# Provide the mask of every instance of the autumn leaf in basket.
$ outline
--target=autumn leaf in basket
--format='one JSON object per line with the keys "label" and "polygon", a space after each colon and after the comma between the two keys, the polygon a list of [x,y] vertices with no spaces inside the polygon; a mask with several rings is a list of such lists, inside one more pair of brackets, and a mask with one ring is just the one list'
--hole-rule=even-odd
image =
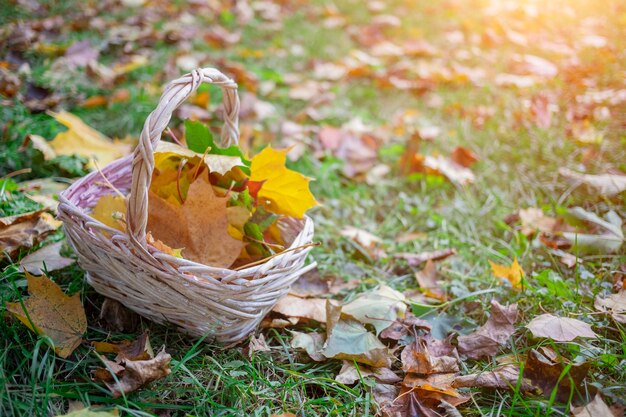
{"label": "autumn leaf in basket", "polygon": [[[310,178],[286,168],[286,151],[267,148],[249,161],[238,146],[223,148],[216,145],[209,129],[201,123],[186,121],[185,126],[187,148],[174,143],[160,142],[154,154],[155,165],[149,192],[147,239],[149,244],[159,251],[211,266],[222,267],[237,267],[269,257],[284,250],[287,243],[279,225],[279,220],[286,216],[302,218],[306,210],[318,204],[309,190]],[[126,202],[122,197],[105,196],[95,205],[92,216],[109,227],[124,231]]]}

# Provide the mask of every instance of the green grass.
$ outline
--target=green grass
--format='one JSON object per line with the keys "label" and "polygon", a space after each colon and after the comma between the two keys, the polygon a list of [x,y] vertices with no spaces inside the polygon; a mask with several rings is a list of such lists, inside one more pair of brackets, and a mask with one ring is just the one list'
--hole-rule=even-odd
{"label": "green grass", "polygon": [[[371,261],[337,232],[349,224],[381,236],[388,253],[456,248],[459,254],[439,264],[453,302],[430,313],[429,318],[458,325],[466,334],[485,321],[492,296],[504,303],[519,303],[520,317],[511,348],[503,349],[500,356],[520,355],[547,343],[531,338],[522,325],[543,312],[579,318],[593,325],[600,338],[595,341],[551,344],[566,359],[585,358],[592,366],[579,395],[592,399],[592,388],[599,388],[607,402],[615,403],[626,397],[626,328],[592,309],[595,295],[611,293],[612,277],[626,261],[625,253],[585,257],[584,265],[569,270],[556,257],[502,220],[520,208],[540,207],[553,214],[575,205],[600,214],[613,210],[626,219],[625,197],[601,198],[570,187],[557,173],[559,167],[581,168],[585,149],[566,137],[566,108],[583,88],[561,77],[526,91],[496,86],[491,75],[509,71],[508,61],[514,53],[552,57],[537,41],[524,48],[506,42],[492,47],[451,45],[444,33],[461,29],[467,36],[484,34],[484,28],[510,27],[575,46],[583,15],[606,22],[594,30],[609,40],[609,51],[585,50],[579,54],[580,66],[596,64],[599,69],[586,77],[601,88],[623,88],[626,38],[622,21],[626,12],[617,0],[603,0],[604,7],[581,1],[573,2],[574,15],[550,15],[544,10],[537,19],[504,12],[492,17],[483,14],[483,1],[414,5],[401,1],[386,2],[386,13],[398,13],[403,24],[389,31],[389,37],[399,41],[419,34],[440,49],[440,58],[450,59],[457,51],[479,48],[482,54],[471,54],[463,66],[483,68],[489,73],[482,85],[437,83],[429,94],[419,95],[379,87],[369,79],[341,81],[334,84],[335,99],[319,109],[323,119],[310,123],[340,125],[357,116],[372,127],[382,125],[401,109],[417,110],[419,125],[437,124],[444,133],[433,143],[423,143],[422,152],[446,154],[459,144],[474,150],[482,159],[474,168],[478,181],[464,189],[432,177],[402,177],[396,165],[408,137],[394,134],[381,150],[379,160],[392,166],[392,173],[373,186],[343,177],[341,161],[330,157],[320,161],[306,155],[292,166],[316,179],[311,188],[323,205],[312,212],[321,246],[312,252],[322,274],[363,281],[359,287],[343,294],[347,298],[383,282],[399,290],[416,287],[412,271],[389,260]],[[69,401],[117,407],[128,415],[263,416],[289,411],[299,416],[375,416],[376,410],[367,380],[350,387],[334,382],[341,362],[312,363],[289,347],[289,331],[264,330],[272,351],[249,358],[240,347],[227,347],[194,341],[167,327],[143,321],[155,350],[163,346],[172,356],[172,375],[123,398],[112,399],[103,385],[91,381],[90,371],[101,363],[86,341],[68,360],[57,358],[47,344],[8,316],[0,322],[0,416],[52,416],[66,412]],[[243,29],[241,42],[231,48],[217,49],[198,39],[191,43],[192,51],[206,54],[205,65],[222,58],[241,63],[262,81],[275,81],[278,87],[263,99],[277,106],[276,120],[294,118],[306,105],[290,100],[281,79],[291,72],[310,78],[310,59],[338,62],[358,46],[343,28],[320,29],[320,11],[325,2],[317,1],[310,5],[293,3],[278,32],[255,20]],[[85,97],[112,92],[93,84],[84,73],[60,75],[50,72],[54,57],[27,50],[32,72],[26,79],[66,96],[61,106],[109,136],[139,135],[144,119],[158,101],[159,87],[168,80],[161,72],[179,51],[175,45],[155,40],[148,42],[149,64],[132,72],[116,87],[129,89],[130,101],[92,110],[79,106]],[[74,159],[45,163],[36,150],[18,150],[26,134],[37,134],[50,139],[62,128],[46,113],[33,114],[16,98],[0,111],[0,177],[29,166],[33,172],[12,178],[17,181],[38,177],[83,175],[82,161]],[[480,392],[460,409],[464,416],[569,416],[569,405],[515,392]],[[90,321],[86,340],[117,340],[135,335],[108,332],[97,319],[102,298],[83,282],[83,271],[76,265],[49,275],[69,293],[80,292]],[[591,172],[605,172],[607,167],[625,168],[624,102],[612,107],[612,119],[595,124],[606,136],[587,168]],[[515,116],[524,110],[523,101],[540,92],[554,92],[560,107],[549,130],[523,125]],[[491,276],[488,261],[509,262],[516,256],[525,269],[530,288],[516,293]],[[26,280],[11,261],[3,260],[0,282],[2,305],[25,294]],[[360,1],[340,0],[336,5],[350,23],[368,24],[370,14]],[[66,28],[52,43],[69,46],[75,39],[103,40],[103,35],[87,27],[75,32]],[[12,3],[1,8],[0,24],[31,20],[30,12]],[[205,26],[220,22],[234,30],[238,24],[227,14],[197,17]],[[179,17],[186,4],[180,1],[153,23],[159,27]],[[492,107],[495,113],[479,127],[469,114],[480,106]],[[105,22],[117,22],[136,13],[128,8],[100,13]],[[463,371],[469,373],[493,368],[495,361],[465,361]],[[73,1],[61,1],[40,12],[44,16],[73,10]],[[101,62],[111,64],[122,54],[118,46],[110,45],[102,51]],[[394,239],[405,232],[424,232],[425,238],[399,245]],[[19,198],[0,205],[4,213],[27,211]],[[300,44],[305,54],[301,56],[278,54]],[[246,49],[263,52],[262,57],[243,56]],[[428,105],[433,96],[440,97],[440,106]],[[273,128],[272,122],[264,122],[260,130]],[[0,42],[1,57],[8,51]],[[136,52],[140,45],[129,42]],[[27,254],[23,251],[12,262]]]}

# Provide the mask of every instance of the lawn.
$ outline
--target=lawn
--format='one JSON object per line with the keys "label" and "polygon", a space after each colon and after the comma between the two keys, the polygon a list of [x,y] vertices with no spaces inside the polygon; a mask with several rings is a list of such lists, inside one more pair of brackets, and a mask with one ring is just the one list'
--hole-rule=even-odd
{"label": "lawn", "polygon": [[[137,139],[165,84],[197,67],[217,67],[237,81],[241,100],[241,146],[252,154],[270,144],[275,148],[291,147],[287,166],[315,179],[310,187],[320,204],[308,212],[314,221],[316,246],[309,256],[318,266],[308,277],[313,283],[332,282],[329,290],[312,292],[311,297],[350,302],[385,285],[405,294],[408,311],[427,322],[438,339],[451,335],[457,348],[459,335],[470,335],[493,315],[492,299],[503,305],[517,304],[515,328],[494,354],[474,360],[461,354],[457,375],[488,372],[506,364],[526,365],[536,351],[555,358],[531,380],[544,393],[521,389],[521,383],[497,389],[477,386],[457,389],[467,399],[454,411],[408,405],[392,414],[380,396],[381,386],[400,386],[360,373],[353,384],[336,381],[342,359],[315,361],[292,345],[293,332],[324,332],[325,325],[303,318],[285,329],[266,321],[256,334],[263,335],[270,350],[251,352],[249,338],[234,346],[198,340],[143,318],[131,332],[115,331],[99,316],[104,298],[84,282],[84,271],[76,264],[47,273],[68,294],[80,293],[89,326],[80,346],[67,359],[56,355],[47,338],[30,331],[6,311],[6,303],[19,301],[28,295],[20,260],[43,246],[66,239],[61,228],[13,251],[0,259],[0,416],[58,416],[77,404],[117,408],[122,416],[372,416],[377,414],[411,416],[568,416],[572,407],[590,403],[597,393],[616,410],[626,406],[626,253],[620,241],[608,249],[601,224],[574,218],[579,206],[589,216],[626,218],[626,193],[601,190],[575,174],[626,176],[626,4],[618,0],[534,0],[336,1],[27,1],[3,0],[0,13],[0,218],[28,212],[41,207],[28,196],[57,194],[48,181],[38,188],[25,181],[52,178],[60,189],[89,171],[85,155],[45,156],[29,134],[52,140],[65,129],[50,113],[67,110],[107,137]],[[155,352],[163,347],[171,356],[171,374],[117,399],[91,373],[103,363],[90,342],[133,340],[146,329]],[[182,137],[185,118],[199,119],[215,128],[220,126],[220,90],[203,86],[170,121],[171,136]],[[544,338],[525,326],[544,313],[588,323],[596,336],[560,341],[554,334]],[[403,379],[401,348],[413,340],[385,340],[395,358],[389,368]],[[622,313],[612,315],[596,307],[597,300],[621,293]],[[524,277],[497,277],[490,263],[508,266],[519,261]],[[431,264],[404,255],[447,250],[455,253]],[[566,226],[576,230],[572,241],[563,243]],[[64,245],[62,254],[73,257],[71,246]],[[405,398],[423,399],[410,389]],[[436,268],[435,279],[424,268]],[[288,318],[274,311],[272,318]]]}

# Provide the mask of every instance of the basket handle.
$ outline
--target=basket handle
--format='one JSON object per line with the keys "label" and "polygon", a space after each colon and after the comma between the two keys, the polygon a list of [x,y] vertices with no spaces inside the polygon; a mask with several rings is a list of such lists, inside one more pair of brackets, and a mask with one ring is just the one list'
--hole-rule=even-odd
{"label": "basket handle", "polygon": [[148,217],[148,192],[154,168],[154,152],[161,137],[170,120],[175,109],[179,107],[190,95],[194,93],[203,82],[221,87],[223,91],[224,123],[221,132],[221,146],[227,146],[238,143],[239,134],[238,125],[238,119],[240,103],[237,92],[237,84],[219,71],[213,68],[197,69],[186,75],[169,83],[166,87],[155,110],[149,114],[144,124],[138,143],[133,153],[132,170],[132,182],[128,200],[127,217],[128,231],[130,240],[146,249],[146,229]]}

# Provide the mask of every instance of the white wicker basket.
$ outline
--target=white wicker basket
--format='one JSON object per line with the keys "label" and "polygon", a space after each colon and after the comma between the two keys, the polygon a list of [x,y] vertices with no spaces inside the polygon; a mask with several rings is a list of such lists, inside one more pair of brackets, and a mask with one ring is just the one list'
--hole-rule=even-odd
{"label": "white wicker basket", "polygon": [[[316,263],[304,264],[310,247],[300,247],[312,242],[314,224],[310,218],[281,220],[280,225],[286,236],[292,235],[291,248],[262,264],[239,270],[212,267],[168,255],[157,250],[146,243],[146,231],[148,207],[148,191],[154,166],[153,152],[171,118],[173,111],[205,81],[223,88],[224,124],[221,134],[222,146],[238,143],[238,122],[239,102],[236,83],[214,68],[196,70],[170,83],[165,89],[155,110],[147,118],[134,154],[109,164],[101,172],[94,172],[80,179],[60,195],[59,216],[63,221],[66,234],[78,255],[79,263],[87,272],[86,279],[98,292],[155,321],[173,323],[189,334],[223,342],[236,342],[252,332],[281,296],[287,293],[289,287],[300,275],[314,267]],[[128,192],[127,233],[115,230],[90,217],[90,211],[101,196],[113,191],[103,183],[102,173],[116,189]]]}

